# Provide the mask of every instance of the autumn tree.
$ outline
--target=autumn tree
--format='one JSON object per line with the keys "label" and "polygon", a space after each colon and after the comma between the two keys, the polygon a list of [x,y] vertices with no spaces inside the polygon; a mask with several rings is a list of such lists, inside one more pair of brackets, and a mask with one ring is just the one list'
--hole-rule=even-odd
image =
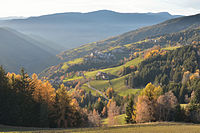
{"label": "autumn tree", "polygon": [[155,118],[156,111],[155,113],[156,109],[155,111],[155,105],[153,101],[152,100],[151,102],[147,96],[139,96],[138,99],[138,101],[136,105],[136,119],[135,119],[137,123],[149,122],[157,120]]}
{"label": "autumn tree", "polygon": [[54,102],[55,98],[55,90],[49,82],[50,81],[43,81],[39,80],[37,74],[34,73],[32,76],[32,79],[30,83],[30,87],[33,88],[34,88],[33,91],[33,97],[36,101],[40,103],[40,125],[43,127],[48,127],[49,125],[49,114],[53,107],[52,103]]}
{"label": "autumn tree", "polygon": [[71,117],[70,116],[72,110],[71,106],[70,102],[71,104],[71,98],[69,96],[65,86],[64,85],[63,83],[58,90],[56,92],[56,97],[55,101],[56,99],[54,106],[54,110],[55,114],[53,115],[56,115],[56,119],[58,127],[63,127],[65,128],[69,126],[70,124]]}
{"label": "autumn tree", "polygon": [[105,105],[101,113],[101,116],[105,118],[107,117],[107,107]]}
{"label": "autumn tree", "polygon": [[108,88],[106,92],[106,96],[107,95],[109,99],[113,97],[115,93],[112,87],[110,88]]}
{"label": "autumn tree", "polygon": [[170,91],[168,92],[163,95],[159,96],[159,98],[157,100],[157,114],[158,120],[163,121],[167,121],[174,120],[175,116],[174,116],[176,113],[176,107],[178,106],[178,102],[177,99],[172,92],[173,91]]}
{"label": "autumn tree", "polygon": [[[40,126],[38,122],[39,120],[39,103],[35,102],[32,95],[33,93],[33,88],[30,87],[30,82],[31,80],[29,76],[25,72],[22,68],[20,74],[8,73],[5,77],[5,79],[0,79],[4,82],[2,85],[8,84],[6,85],[8,86],[3,89],[7,89],[6,93],[1,91],[0,94],[4,94],[6,97],[4,101],[7,106],[2,106],[5,104],[1,104],[1,109],[4,110],[4,111],[0,113],[1,115],[6,117],[4,120],[4,117],[2,118],[4,122],[2,123],[6,124],[10,124],[18,126]],[[6,84],[6,81],[5,80],[6,78],[8,82]]]}
{"label": "autumn tree", "polygon": [[50,85],[49,81],[43,81],[39,80],[37,74],[34,73],[32,76],[32,81],[30,82],[30,86],[34,88],[34,90],[33,95],[36,100],[41,102],[42,101],[46,102],[49,106],[50,106],[53,101],[55,97],[55,90],[51,84]]}
{"label": "autumn tree", "polygon": [[20,74],[10,73],[6,74],[2,67],[0,67],[0,106],[1,104],[0,113],[0,124],[19,126],[43,127],[64,127],[75,126],[79,127],[87,123],[87,117],[86,113],[79,108],[79,105],[76,99],[71,99],[64,85],[61,85],[59,89],[55,92],[55,90],[52,86],[48,81],[43,81],[39,80],[36,74],[33,74],[31,79],[26,72],[22,69]]}
{"label": "autumn tree", "polygon": [[159,85],[158,87],[154,86],[152,83],[148,83],[150,84],[147,84],[145,88],[143,89],[138,97],[138,100],[136,104],[136,122],[148,122],[155,121],[156,119],[156,103],[157,99],[162,93],[162,89]]}
{"label": "autumn tree", "polygon": [[90,126],[97,126],[97,127],[101,126],[101,118],[98,112],[97,110],[96,112],[95,108],[93,111],[88,114],[88,118]]}
{"label": "autumn tree", "polygon": [[112,101],[111,102],[109,105],[108,110],[108,124],[110,125],[114,125],[118,124],[118,121],[116,117],[119,115],[119,108],[116,104],[116,102]]}

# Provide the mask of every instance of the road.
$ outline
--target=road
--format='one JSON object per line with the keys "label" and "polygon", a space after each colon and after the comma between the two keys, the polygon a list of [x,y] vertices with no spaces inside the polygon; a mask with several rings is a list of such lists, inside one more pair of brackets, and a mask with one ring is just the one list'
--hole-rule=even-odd
{"label": "road", "polygon": [[109,100],[109,98],[102,92],[96,89],[89,84],[89,82],[87,82],[88,87],[95,91],[99,93],[107,100]]}

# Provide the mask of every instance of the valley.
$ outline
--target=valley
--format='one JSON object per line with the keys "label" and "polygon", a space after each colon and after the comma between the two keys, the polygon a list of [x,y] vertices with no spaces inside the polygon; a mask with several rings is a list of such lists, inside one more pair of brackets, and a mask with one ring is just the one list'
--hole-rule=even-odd
{"label": "valley", "polygon": [[161,132],[165,133],[172,132],[198,132],[199,128],[200,118],[199,112],[200,106],[200,14],[187,16],[171,15],[167,12],[155,13],[121,13],[105,10],[84,13],[74,12],[53,14],[36,17],[2,20],[0,20],[0,63],[0,131],[45,132],[111,132],[116,133],[121,131],[128,132],[147,132],[151,133]]}

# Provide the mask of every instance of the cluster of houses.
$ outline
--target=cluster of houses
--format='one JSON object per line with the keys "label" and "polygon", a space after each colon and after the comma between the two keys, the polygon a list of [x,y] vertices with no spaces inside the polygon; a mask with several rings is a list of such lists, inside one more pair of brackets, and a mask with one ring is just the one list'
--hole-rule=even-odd
{"label": "cluster of houses", "polygon": [[96,75],[96,80],[109,80],[110,78],[109,79],[109,74],[108,74],[104,72],[99,71]]}
{"label": "cluster of houses", "polygon": [[101,59],[106,60],[113,59],[116,57],[112,54],[107,52],[103,53],[105,52],[96,51],[95,52],[91,52],[89,56],[84,59],[87,60],[92,59],[96,59],[103,60]]}

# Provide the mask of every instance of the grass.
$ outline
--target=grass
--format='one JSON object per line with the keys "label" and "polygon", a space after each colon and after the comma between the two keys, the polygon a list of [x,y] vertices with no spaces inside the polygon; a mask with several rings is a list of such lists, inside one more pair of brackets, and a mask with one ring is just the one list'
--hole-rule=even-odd
{"label": "grass", "polygon": [[180,46],[169,46],[161,49],[166,50],[174,50],[178,48],[180,48]]}
{"label": "grass", "polygon": [[64,62],[62,67],[60,68],[66,71],[69,67],[70,65],[79,64],[83,62],[84,61],[83,58],[79,58],[72,60],[73,61]]}
{"label": "grass", "polygon": [[79,80],[79,79],[83,79],[83,77],[81,76],[72,75],[74,76],[66,78],[63,80],[64,83],[68,81]]}
{"label": "grass", "polygon": [[118,95],[123,96],[127,96],[129,94],[135,94],[141,90],[142,89],[126,89],[126,90],[119,92]]}
{"label": "grass", "polygon": [[81,89],[85,89],[84,90],[89,93],[90,90],[91,92],[92,95],[96,95],[96,91],[92,90],[94,89],[89,88],[87,84],[83,84],[81,87]]}
{"label": "grass", "polygon": [[67,62],[63,63],[63,66],[61,68],[61,69],[66,70],[70,67],[68,66]]}
{"label": "grass", "polygon": [[98,73],[96,72],[100,71],[108,73],[109,71],[110,74],[118,76],[118,72],[122,69],[124,68],[122,67],[127,67],[132,65],[133,66],[137,66],[141,61],[142,63],[143,59],[142,57],[137,57],[139,58],[136,58],[128,62],[123,65],[111,68],[102,69],[94,71],[88,72],[85,73],[85,76],[88,77],[93,77]]}
{"label": "grass", "polygon": [[0,131],[5,132],[26,132],[30,133],[33,132],[37,133],[41,132],[46,133],[86,133],[122,133],[120,132],[129,133],[199,133],[200,129],[200,125],[198,124],[179,123],[169,122],[156,122],[154,123],[135,124],[129,125],[125,125],[109,127],[105,127],[89,128],[83,128],[65,129],[54,129],[30,128],[26,128],[8,127],[4,127],[0,128]]}
{"label": "grass", "polygon": [[109,51],[111,51],[121,47],[122,46],[117,45],[119,46],[111,47],[110,46]]}
{"label": "grass", "polygon": [[[126,96],[128,94],[134,94],[140,89],[128,89],[128,88],[124,83],[125,78],[129,75],[125,75],[125,76],[117,78],[110,80],[111,84],[110,85],[108,80],[96,80],[90,81],[90,85],[95,88],[103,92],[105,90],[111,87],[121,96]],[[124,67],[133,66],[137,66],[141,61],[142,63],[143,59],[142,57],[138,57],[120,66],[115,67],[111,68],[96,70],[97,71],[86,72],[85,74],[86,78],[94,78],[96,74],[100,71],[112,74],[113,75],[118,76],[119,71]],[[73,75],[75,76],[69,77],[63,80],[64,83],[68,81],[79,80],[84,78],[81,76],[77,77],[79,76]],[[87,86],[86,84],[81,87],[87,91],[91,90],[92,94],[96,94],[93,90],[85,86]],[[79,62],[80,64],[81,59],[80,58],[70,62],[70,63]],[[63,66],[64,68],[64,65]]]}
{"label": "grass", "polygon": [[[133,65],[133,66],[137,66],[139,63],[143,61],[143,58],[141,57],[137,57],[139,58],[136,58],[130,61],[123,65],[117,67],[102,69],[97,70],[88,72],[85,73],[86,78],[94,78],[95,76],[98,72],[98,71],[107,72],[105,73],[110,73],[110,74],[118,76],[118,72],[122,69],[124,68],[122,67],[127,67]],[[80,79],[84,77],[79,77],[73,76],[75,77],[70,77],[65,79],[64,82],[71,81],[78,79]],[[63,64],[62,69],[67,69],[68,67],[68,65],[64,63],[64,66]]]}
{"label": "grass", "polygon": [[90,81],[90,85],[95,88],[103,92],[105,90],[109,88],[110,87],[112,87],[116,93],[117,92],[120,96],[127,96],[129,94],[133,94],[137,93],[140,89],[129,89],[124,83],[125,78],[129,75],[125,75],[125,76],[111,80],[110,79],[111,84],[110,85],[108,80],[98,80]]}
{"label": "grass", "polygon": [[127,48],[129,48],[133,45],[131,44],[130,44],[123,45]]}
{"label": "grass", "polygon": [[96,89],[103,91],[103,90],[108,88],[109,86],[110,88],[109,81],[107,80],[93,80],[95,81],[90,81],[90,85]]}
{"label": "grass", "polygon": [[77,64],[79,64],[83,62],[85,60],[82,58],[78,58],[71,61],[68,61],[68,64],[72,65]]}
{"label": "grass", "polygon": [[[125,116],[127,115],[123,114],[122,115],[116,116],[116,117],[118,124],[118,125],[122,125],[126,124],[125,120]],[[102,121],[103,126],[104,125],[108,125],[108,118],[104,119]]]}

